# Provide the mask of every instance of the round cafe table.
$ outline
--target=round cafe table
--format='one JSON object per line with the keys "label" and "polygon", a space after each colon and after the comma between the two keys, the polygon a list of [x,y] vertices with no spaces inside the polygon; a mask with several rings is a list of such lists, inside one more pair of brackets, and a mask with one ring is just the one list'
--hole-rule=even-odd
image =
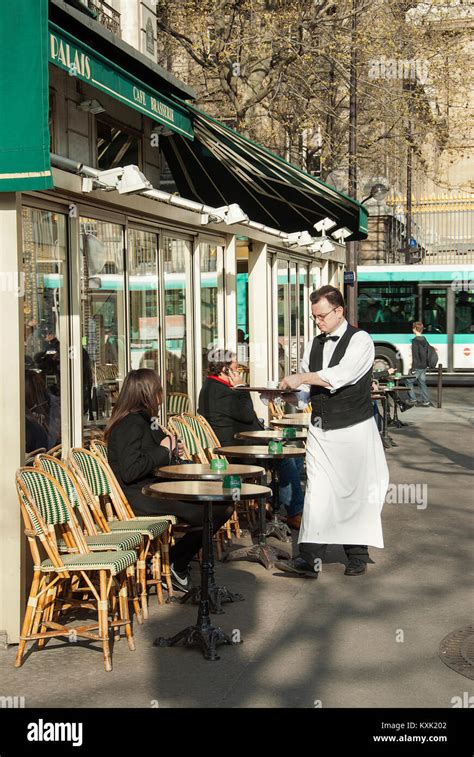
{"label": "round cafe table", "polygon": [[[243,481],[250,480],[261,482],[266,470],[258,466],[246,465],[227,465],[226,469],[212,470],[209,464],[191,463],[190,464],[165,466],[158,468],[154,471],[159,478],[176,479],[183,481],[197,480],[212,481],[222,481],[224,476],[231,475],[239,476]],[[243,595],[231,591],[224,586],[219,586],[215,583],[214,570],[214,555],[211,551],[211,568],[209,576],[209,603],[211,612],[218,614],[223,614],[222,603],[227,602],[244,601]],[[195,587],[184,595],[179,601],[183,604],[190,600],[197,605],[201,599],[201,587]]]}
{"label": "round cafe table", "polygon": [[228,553],[225,559],[229,561],[247,558],[262,564],[267,568],[273,567],[274,561],[280,557],[288,557],[287,553],[280,549],[268,546],[266,542],[267,537],[274,536],[281,541],[286,542],[291,541],[291,532],[287,525],[279,519],[280,501],[279,497],[280,489],[279,475],[276,463],[287,458],[305,457],[306,449],[292,446],[284,446],[282,453],[273,453],[269,451],[267,446],[253,445],[240,445],[216,448],[215,452],[230,459],[237,458],[248,460],[266,462],[271,474],[271,487],[273,495],[273,520],[266,526],[265,513],[265,507],[263,501],[259,501],[259,541],[258,545],[241,549]]}
{"label": "round cafe table", "polygon": [[211,625],[209,601],[209,580],[213,562],[212,523],[212,502],[225,502],[242,501],[251,499],[264,500],[270,493],[269,488],[259,485],[243,484],[240,490],[223,489],[221,481],[193,481],[170,481],[148,485],[143,488],[143,494],[167,500],[174,499],[194,502],[204,507],[204,517],[202,537],[201,594],[196,623],[180,631],[171,638],[157,637],[153,643],[154,646],[163,647],[173,646],[183,640],[185,646],[200,648],[206,660],[218,660],[217,644],[236,644],[220,627]]}

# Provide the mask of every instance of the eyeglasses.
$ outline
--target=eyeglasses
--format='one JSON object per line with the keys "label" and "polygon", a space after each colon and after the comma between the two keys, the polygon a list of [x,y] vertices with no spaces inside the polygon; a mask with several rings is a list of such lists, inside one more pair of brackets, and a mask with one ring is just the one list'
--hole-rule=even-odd
{"label": "eyeglasses", "polygon": [[315,322],[320,321],[324,321],[330,313],[334,312],[338,307],[338,306],[324,314],[320,315],[311,315],[312,320]]}

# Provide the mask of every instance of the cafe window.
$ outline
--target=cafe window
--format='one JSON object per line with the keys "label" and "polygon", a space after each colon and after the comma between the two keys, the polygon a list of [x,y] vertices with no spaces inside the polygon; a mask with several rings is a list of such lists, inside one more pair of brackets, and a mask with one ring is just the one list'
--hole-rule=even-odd
{"label": "cafe window", "polygon": [[60,380],[67,369],[64,353],[67,337],[64,320],[60,316],[66,312],[66,220],[63,214],[24,206],[22,213],[23,263],[22,286],[24,290],[23,307],[24,311],[25,399],[26,453],[41,448],[50,449],[61,442],[61,385],[68,382]]}
{"label": "cafe window", "polygon": [[191,393],[190,381],[192,358],[188,350],[189,332],[188,328],[191,310],[190,303],[190,289],[187,285],[190,265],[191,245],[189,241],[169,236],[163,236],[163,259],[165,355],[166,384],[169,407],[172,407],[171,396],[178,394],[184,394],[190,397]]}
{"label": "cafe window", "polygon": [[131,229],[128,234],[130,324],[130,360],[132,369],[149,368],[160,374],[159,325],[158,298],[158,275],[157,262],[158,258],[157,235],[152,232]]}
{"label": "cafe window", "polygon": [[108,170],[117,167],[127,165],[137,165],[140,169],[142,166],[142,139],[140,134],[115,122],[110,121],[102,116],[96,119],[96,127],[97,139],[96,143],[97,153],[97,167],[101,170]]}
{"label": "cafe window", "polygon": [[105,426],[115,404],[126,369],[125,304],[123,254],[124,243],[123,226],[114,223],[82,217],[80,221],[81,257],[81,319],[83,379],[83,401],[84,427]]}
{"label": "cafe window", "polygon": [[209,362],[209,355],[214,349],[224,349],[224,319],[223,286],[223,247],[217,243],[209,242],[201,242],[199,246],[200,252],[200,298],[202,366],[202,381],[206,379]]}

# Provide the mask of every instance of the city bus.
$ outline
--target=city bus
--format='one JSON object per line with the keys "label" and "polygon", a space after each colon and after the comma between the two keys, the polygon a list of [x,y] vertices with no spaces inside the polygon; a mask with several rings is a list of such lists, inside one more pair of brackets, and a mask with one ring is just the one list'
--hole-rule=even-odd
{"label": "city bus", "polygon": [[359,266],[357,270],[358,290],[358,311],[359,327],[369,332],[375,344],[375,369],[395,368],[404,373],[408,372],[411,366],[412,323],[418,320],[424,323],[424,335],[437,352],[445,373],[453,377],[468,379],[471,373],[474,378],[474,267],[467,265],[393,265]]}

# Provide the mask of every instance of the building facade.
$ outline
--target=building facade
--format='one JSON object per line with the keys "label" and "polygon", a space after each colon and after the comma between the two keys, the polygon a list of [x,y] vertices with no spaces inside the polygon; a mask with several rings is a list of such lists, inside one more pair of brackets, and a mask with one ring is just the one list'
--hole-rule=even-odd
{"label": "building facade", "polygon": [[[184,396],[194,410],[210,352],[217,347],[235,350],[249,383],[260,386],[298,368],[304,346],[313,333],[308,293],[325,282],[342,287],[345,248],[334,241],[327,253],[315,252],[314,245],[301,246],[294,227],[285,229],[297,210],[302,227],[329,214],[342,226],[354,222],[352,230],[358,239],[365,235],[363,209],[328,186],[317,187],[256,145],[237,145],[237,134],[223,133],[221,147],[235,139],[235,150],[247,148],[268,163],[268,183],[279,170],[288,172],[288,182],[254,196],[232,175],[219,176],[219,167],[228,164],[215,158],[205,179],[214,186],[225,199],[219,207],[178,192],[168,193],[163,144],[166,138],[179,166],[183,151],[193,144],[195,160],[207,158],[209,149],[198,144],[197,116],[190,111],[194,91],[154,63],[148,20],[154,8],[140,2],[139,17],[130,18],[130,3],[88,3],[100,14],[95,19],[62,0],[49,1],[49,129],[52,187],[0,192],[0,236],[3,253],[1,322],[0,407],[5,433],[1,436],[0,629],[3,642],[17,642],[24,601],[24,589],[30,569],[26,552],[14,482],[16,470],[36,448],[61,445],[64,455],[71,446],[81,446],[106,426],[123,379],[129,370],[147,366],[159,372],[164,386],[163,420],[176,397]],[[47,439],[37,433],[44,413],[32,399],[38,374],[46,386],[51,403]],[[278,216],[278,202],[286,209],[281,225],[271,226],[265,219]],[[231,215],[247,198],[258,209]],[[202,178],[196,173],[188,177],[190,193]],[[132,184],[145,178],[147,191]],[[311,211],[305,220],[302,210],[305,201]],[[290,191],[302,195],[293,206]],[[184,186],[175,165],[174,181]],[[135,50],[122,40],[136,41]]]}

